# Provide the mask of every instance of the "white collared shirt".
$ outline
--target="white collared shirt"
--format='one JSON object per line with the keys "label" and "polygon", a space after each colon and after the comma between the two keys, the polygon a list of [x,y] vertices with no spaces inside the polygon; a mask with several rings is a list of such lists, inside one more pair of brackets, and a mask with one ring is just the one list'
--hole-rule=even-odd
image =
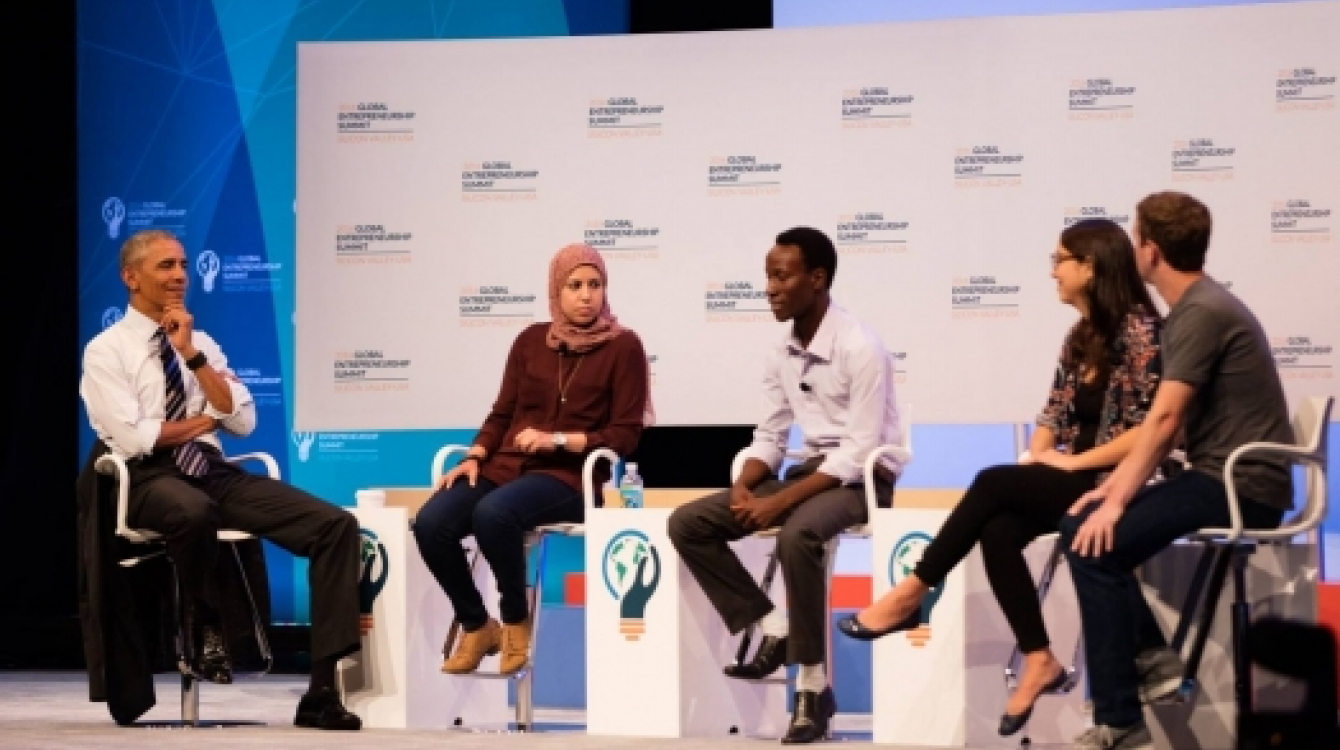
{"label": "white collared shirt", "polygon": [[[787,436],[793,422],[799,425],[804,437],[801,461],[821,456],[825,457],[818,470],[847,484],[862,483],[864,462],[871,451],[884,444],[903,444],[895,400],[892,359],[876,334],[832,301],[808,347],[802,346],[791,330],[766,355],[763,383],[764,418],[758,425],[746,455],[764,462],[776,473],[786,456]],[[898,475],[902,468],[895,458],[886,455],[880,463]]]}
{"label": "white collared shirt", "polygon": [[[123,318],[93,338],[85,348],[80,392],[93,429],[115,454],[128,459],[147,455],[153,450],[166,415],[166,380],[157,342],[153,339],[160,325],[132,307],[128,307]],[[254,400],[245,385],[233,379],[224,354],[215,341],[202,331],[194,330],[191,344],[205,355],[211,368],[229,377],[227,381],[232,393],[233,413],[225,414],[211,408],[194,374],[177,355],[186,395],[186,418],[207,415],[216,418],[227,432],[239,436],[249,435],[257,423]],[[221,449],[217,435],[213,431],[195,439]]]}

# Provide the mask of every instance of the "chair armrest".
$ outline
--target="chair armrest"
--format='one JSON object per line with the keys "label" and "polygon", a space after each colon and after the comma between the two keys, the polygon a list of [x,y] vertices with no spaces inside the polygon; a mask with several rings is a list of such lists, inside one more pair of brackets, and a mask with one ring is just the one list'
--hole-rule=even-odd
{"label": "chair armrest", "polygon": [[233,463],[241,463],[247,461],[257,461],[265,466],[267,476],[272,479],[278,480],[281,478],[280,471],[277,461],[268,453],[260,452],[253,452],[229,457],[226,460]]}
{"label": "chair armrest", "polygon": [[116,535],[132,541],[146,541],[138,534],[127,526],[128,503],[128,491],[129,485],[128,468],[124,459],[112,453],[107,453],[96,459],[95,470],[102,474],[114,477],[117,483]]}
{"label": "chair armrest", "polygon": [[[1233,542],[1241,538],[1243,530],[1241,507],[1233,477],[1237,462],[1244,456],[1250,454],[1268,454],[1281,455],[1290,459],[1291,463],[1305,463],[1324,466],[1325,461],[1324,457],[1319,457],[1311,450],[1302,446],[1265,442],[1252,442],[1238,447],[1226,459],[1223,471],[1223,480],[1226,490],[1230,524],[1224,537],[1226,541]],[[1311,528],[1295,529],[1296,534],[1311,530]],[[1314,527],[1321,521],[1319,517],[1309,525]]]}
{"label": "chair armrest", "polygon": [[470,446],[455,444],[449,444],[439,449],[434,456],[431,466],[431,486],[435,491],[445,473],[445,467],[447,459],[454,453],[459,452],[463,453],[468,452]]}
{"label": "chair armrest", "polygon": [[[608,448],[596,448],[584,459],[582,474],[582,483],[585,506],[588,510],[598,507],[595,501],[597,496],[593,477],[595,469],[601,459],[606,459],[611,463],[611,472],[620,460],[619,454]],[[603,496],[600,502],[603,506]]]}

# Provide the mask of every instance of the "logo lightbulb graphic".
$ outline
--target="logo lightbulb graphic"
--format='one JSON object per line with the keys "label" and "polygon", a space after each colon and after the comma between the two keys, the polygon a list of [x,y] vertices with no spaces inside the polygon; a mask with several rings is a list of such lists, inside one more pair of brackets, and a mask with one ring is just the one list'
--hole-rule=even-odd
{"label": "logo lightbulb graphic", "polygon": [[101,215],[107,226],[108,235],[110,239],[117,239],[120,233],[120,229],[126,214],[125,204],[117,197],[113,196],[106,199],[102,206]]}
{"label": "logo lightbulb graphic", "polygon": [[[910,575],[933,539],[929,534],[920,531],[907,533],[895,544],[889,560],[889,581],[894,586]],[[932,611],[943,593],[945,583],[941,582],[923,597],[920,609],[918,626],[907,632],[907,637],[914,648],[922,648],[931,639],[932,633],[930,622]]]}
{"label": "logo lightbulb graphic", "polygon": [[315,441],[316,433],[312,432],[303,432],[295,431],[291,433],[291,438],[294,444],[298,449],[298,457],[300,462],[305,462],[309,461],[311,448]]}
{"label": "logo lightbulb graphic", "polygon": [[361,635],[367,635],[374,627],[373,607],[377,597],[385,586],[389,573],[389,558],[384,544],[378,540],[375,532],[365,528],[360,528],[360,576],[358,588]]}
{"label": "logo lightbulb graphic", "polygon": [[197,257],[196,266],[197,273],[201,276],[203,284],[203,290],[207,293],[213,292],[214,282],[221,268],[221,263],[218,255],[214,251],[206,249]]}
{"label": "logo lightbulb graphic", "polygon": [[620,617],[619,630],[626,640],[638,641],[646,629],[644,618],[646,606],[658,586],[661,574],[661,565],[658,551],[643,532],[631,529],[627,529],[614,535],[606,546],[602,559],[602,570],[604,582],[611,596],[620,603]]}
{"label": "logo lightbulb graphic", "polygon": [[121,308],[117,307],[108,307],[103,312],[101,318],[101,323],[104,330],[108,328],[121,320],[123,316],[123,312]]}

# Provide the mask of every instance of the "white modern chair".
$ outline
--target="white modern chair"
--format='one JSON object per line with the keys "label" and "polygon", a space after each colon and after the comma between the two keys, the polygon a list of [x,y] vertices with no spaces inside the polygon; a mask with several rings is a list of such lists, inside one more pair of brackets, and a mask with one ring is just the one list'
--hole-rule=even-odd
{"label": "white modern chair", "polygon": [[[1246,588],[1247,560],[1260,544],[1288,546],[1299,536],[1314,535],[1327,513],[1327,430],[1334,401],[1333,397],[1312,397],[1301,400],[1293,420],[1295,445],[1254,441],[1235,449],[1225,461],[1223,479],[1227,493],[1230,524],[1227,528],[1205,528],[1187,538],[1191,541],[1202,543],[1205,548],[1192,579],[1171,645],[1174,650],[1181,653],[1194,619],[1199,616],[1200,623],[1185,665],[1184,679],[1178,695],[1187,700],[1196,687],[1198,669],[1213,621],[1228,569],[1232,567],[1234,594],[1231,610],[1232,654],[1235,680],[1235,701],[1239,717],[1251,711],[1252,703],[1252,686],[1249,642],[1250,610]],[[1238,490],[1233,478],[1234,469],[1242,457],[1250,455],[1274,455],[1305,467],[1304,501],[1301,510],[1278,528],[1254,529],[1244,527]]]}
{"label": "white modern chair", "polygon": [[[132,567],[152,558],[166,555],[166,548],[161,536],[152,530],[131,528],[127,522],[129,498],[129,471],[125,459],[112,453],[106,453],[95,461],[95,471],[114,479],[117,489],[116,524],[115,535],[134,545],[136,554],[119,562],[122,567]],[[178,627],[175,637],[178,666],[182,679],[180,720],[137,722],[136,726],[157,727],[218,727],[263,725],[263,722],[246,721],[200,720],[199,715],[199,677],[191,667],[193,654],[188,654],[188,640],[181,626],[181,596],[175,567],[168,558],[173,575],[174,610]],[[220,529],[217,539],[227,546],[239,571],[252,616],[257,645],[264,665],[261,669],[245,676],[261,676],[268,673],[274,662],[266,634],[265,623],[262,622],[237,549],[237,543],[252,539],[252,535],[241,531]],[[262,464],[271,479],[280,479],[278,463],[269,454],[256,452],[225,458],[234,463],[253,461]]]}
{"label": "white modern chair", "polygon": [[[532,619],[530,650],[530,665],[513,674],[477,670],[472,673],[455,677],[486,679],[516,679],[515,723],[518,731],[533,731],[533,676],[542,608],[542,588],[548,540],[556,536],[585,537],[585,525],[578,523],[539,525],[526,536],[525,548],[528,559],[533,549],[537,555],[534,578],[527,588],[528,604]],[[582,475],[583,494],[585,506],[588,511],[603,504],[603,496],[594,484],[594,471],[601,460],[608,460],[612,468],[620,462],[619,455],[607,448],[600,448],[591,452],[584,461]],[[432,464],[432,487],[437,488],[446,472],[447,461],[454,454],[459,453],[463,456],[471,446],[461,445],[447,445],[437,451]],[[449,656],[456,643],[460,628],[459,621],[453,617],[443,650],[444,656]],[[470,566],[472,573],[481,555],[476,545],[470,552]]]}

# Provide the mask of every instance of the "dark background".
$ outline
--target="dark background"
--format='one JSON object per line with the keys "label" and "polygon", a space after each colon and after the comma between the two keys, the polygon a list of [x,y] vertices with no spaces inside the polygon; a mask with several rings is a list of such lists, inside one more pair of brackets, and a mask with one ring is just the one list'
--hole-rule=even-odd
{"label": "dark background", "polygon": [[[0,563],[0,669],[77,669],[83,666],[76,602],[76,547],[74,483],[84,457],[78,456],[78,385],[83,342],[78,340],[78,247],[76,203],[78,145],[76,139],[76,5],[73,1],[30,4],[22,33],[28,44],[14,46],[7,130],[4,162],[17,166],[17,176],[4,203],[14,226],[28,226],[28,234],[12,237],[6,272],[11,284],[0,374]],[[643,475],[649,486],[721,487],[732,455],[749,440],[749,426],[707,428],[669,427],[649,429],[637,456],[649,471]],[[772,0],[734,0],[714,6],[647,0],[628,0],[631,34],[759,28],[772,27]],[[303,669],[306,660],[307,628],[281,627],[273,635],[279,669]],[[673,476],[660,476],[652,468],[673,469]]]}

